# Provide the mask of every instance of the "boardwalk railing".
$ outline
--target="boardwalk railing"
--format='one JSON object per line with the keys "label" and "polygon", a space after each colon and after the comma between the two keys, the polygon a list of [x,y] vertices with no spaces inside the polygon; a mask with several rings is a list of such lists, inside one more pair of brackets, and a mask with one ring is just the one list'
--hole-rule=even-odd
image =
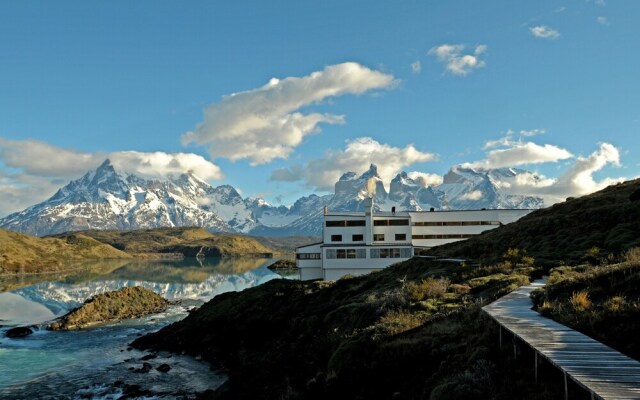
{"label": "boardwalk railing", "polygon": [[501,326],[500,335],[503,328],[510,332],[531,347],[535,354],[535,372],[537,380],[538,357],[542,357],[564,372],[565,398],[568,398],[567,380],[571,379],[590,393],[592,398],[609,399],[640,399],[640,363],[585,335],[541,315],[532,309],[530,293],[544,284],[540,281],[521,288],[482,308]]}

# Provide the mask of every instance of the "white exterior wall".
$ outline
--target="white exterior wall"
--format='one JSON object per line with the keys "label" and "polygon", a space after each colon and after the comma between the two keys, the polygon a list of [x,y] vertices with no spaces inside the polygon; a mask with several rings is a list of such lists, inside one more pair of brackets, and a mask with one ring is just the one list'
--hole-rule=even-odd
{"label": "white exterior wall", "polygon": [[[533,211],[534,210],[471,210],[469,211],[449,211],[427,212],[410,212],[412,224],[412,235],[449,235],[453,234],[474,235],[478,235],[485,231],[497,228],[502,224],[507,224],[515,221]],[[414,237],[412,241],[414,246],[423,247],[432,247],[465,239],[462,238],[418,239]],[[497,224],[493,225],[480,225],[428,226],[420,226],[415,224],[422,222],[493,222]]]}
{"label": "white exterior wall", "polygon": [[299,259],[299,255],[306,254],[321,254],[321,243],[300,247],[296,249],[296,264],[299,269],[300,277],[301,280],[323,279],[322,268],[322,255],[320,259]]}
{"label": "white exterior wall", "polygon": [[[297,264],[300,269],[301,280],[318,279],[335,280],[347,274],[360,275],[385,268],[392,264],[407,260],[409,258],[371,258],[371,249],[400,248],[431,247],[465,239],[463,238],[442,238],[416,239],[415,235],[477,235],[487,230],[494,229],[503,224],[512,223],[534,210],[474,210],[470,211],[406,212],[380,212],[370,216],[364,212],[325,214],[322,243],[296,248],[296,254],[311,253],[321,253],[321,259],[297,259]],[[327,250],[334,250],[365,249],[366,258],[326,258]],[[409,225],[377,225],[371,223],[376,220],[392,220],[395,219],[409,219]],[[326,227],[326,221],[362,221],[362,226],[346,226],[346,222],[342,226]],[[423,226],[419,223],[462,223],[465,222],[482,222],[486,224],[434,225]],[[385,234],[384,241],[373,241],[374,234]],[[353,242],[352,235],[363,235],[363,241]],[[342,240],[334,242],[330,239],[332,235],[342,235]],[[405,234],[406,240],[395,240],[395,234]]]}

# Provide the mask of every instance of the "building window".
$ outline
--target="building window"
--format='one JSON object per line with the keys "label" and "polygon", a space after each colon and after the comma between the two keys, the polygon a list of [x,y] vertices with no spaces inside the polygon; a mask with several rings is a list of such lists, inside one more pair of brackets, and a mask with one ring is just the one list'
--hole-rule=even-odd
{"label": "building window", "polygon": [[297,253],[295,257],[299,260],[317,260],[321,259],[321,253]]}
{"label": "building window", "polygon": [[346,226],[349,227],[354,227],[365,226],[365,220],[347,220],[346,222]]}
{"label": "building window", "polygon": [[376,219],[378,220],[374,220],[374,226],[387,226],[388,222],[388,220],[384,220]]}
{"label": "building window", "polygon": [[384,241],[385,239],[385,235],[383,234],[374,234],[373,237],[374,241]]}
{"label": "building window", "polygon": [[408,226],[409,224],[409,220],[407,219],[392,219],[390,220],[389,221],[389,226]]}
{"label": "building window", "polygon": [[335,221],[329,220],[325,222],[326,227],[344,227],[345,225],[345,221],[343,220],[339,221]]}
{"label": "building window", "polygon": [[366,249],[362,248],[363,249],[327,249],[325,254],[327,259],[355,259],[366,258]]}
{"label": "building window", "polygon": [[364,236],[361,234],[356,234],[352,235],[352,241],[355,242],[360,242],[364,241]]}
{"label": "building window", "polygon": [[439,234],[419,235],[415,235],[416,234],[412,235],[413,240],[414,239],[464,239],[476,236],[475,234]]}
{"label": "building window", "polygon": [[500,221],[428,221],[424,222],[416,222],[412,224],[415,226],[466,226],[489,225],[501,225]]}
{"label": "building window", "polygon": [[331,241],[334,242],[341,242],[342,240],[342,235],[331,235]]}
{"label": "building window", "polygon": [[412,257],[412,248],[372,248],[370,251],[370,258],[408,258]]}
{"label": "building window", "polygon": [[406,234],[395,234],[395,240],[398,241],[406,241]]}

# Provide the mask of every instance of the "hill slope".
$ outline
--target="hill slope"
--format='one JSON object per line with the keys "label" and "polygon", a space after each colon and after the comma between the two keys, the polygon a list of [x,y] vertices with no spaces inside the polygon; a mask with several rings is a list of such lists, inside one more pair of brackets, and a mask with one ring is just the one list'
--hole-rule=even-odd
{"label": "hill slope", "polygon": [[[266,255],[273,254],[274,250],[264,245],[254,238],[238,234],[213,234],[202,228],[194,227],[184,227],[180,228],[159,228],[127,231],[111,230],[97,230],[81,231],[82,235],[90,237],[100,242],[107,244],[132,255],[141,256],[150,254],[179,253],[187,257],[195,257],[199,252],[206,257],[228,257]],[[62,239],[75,234],[69,233],[51,236]]]}
{"label": "hill slope", "polygon": [[83,234],[70,234],[63,238],[40,238],[0,229],[0,273],[22,271],[27,273],[36,272],[51,271],[63,268],[66,262],[70,260],[97,259],[116,259],[131,258],[131,255]]}
{"label": "hill slope", "polygon": [[430,250],[431,255],[471,258],[486,262],[493,262],[499,260],[508,248],[524,249],[540,263],[551,265],[558,265],[564,263],[574,263],[580,261],[591,248],[598,247],[601,255],[618,254],[632,247],[640,246],[640,178],[607,187],[603,190],[583,197],[568,200],[548,208],[534,211],[516,222],[467,240],[437,247]]}

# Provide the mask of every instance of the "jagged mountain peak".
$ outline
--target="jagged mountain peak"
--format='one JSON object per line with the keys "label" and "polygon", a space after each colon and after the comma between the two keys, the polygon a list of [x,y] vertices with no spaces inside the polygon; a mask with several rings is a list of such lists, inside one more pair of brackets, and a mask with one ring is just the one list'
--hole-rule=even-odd
{"label": "jagged mountain peak", "polygon": [[378,166],[372,163],[367,171],[364,172],[360,177],[360,179],[365,179],[376,178],[380,179],[380,177],[378,173]]}

